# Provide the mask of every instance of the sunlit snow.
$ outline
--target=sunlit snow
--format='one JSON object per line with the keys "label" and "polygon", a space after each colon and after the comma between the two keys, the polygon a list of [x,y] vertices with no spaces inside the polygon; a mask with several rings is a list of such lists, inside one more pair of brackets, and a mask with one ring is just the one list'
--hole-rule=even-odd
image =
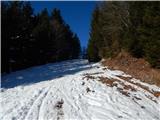
{"label": "sunlit snow", "polygon": [[[155,97],[150,93],[138,87],[119,78],[118,76],[131,77],[130,75],[126,75],[124,72],[117,70],[110,70],[99,63],[93,64],[89,64],[87,60],[70,60],[68,61],[51,64],[30,68],[12,73],[8,75],[2,76],[1,82],[0,113],[0,120],[59,120],[63,119],[68,120],[160,120],[160,98]],[[130,96],[126,96],[119,92],[117,88],[122,86],[121,82],[126,85],[130,85],[137,89],[134,91],[127,91]],[[102,77],[110,79],[115,79],[119,81],[117,87],[115,86],[111,87],[104,84],[98,79]],[[160,88],[156,86],[150,85],[146,83],[141,84],[148,86],[150,90],[160,91]],[[91,75],[93,76],[87,79],[86,75]],[[137,82],[142,83],[138,79]]]}

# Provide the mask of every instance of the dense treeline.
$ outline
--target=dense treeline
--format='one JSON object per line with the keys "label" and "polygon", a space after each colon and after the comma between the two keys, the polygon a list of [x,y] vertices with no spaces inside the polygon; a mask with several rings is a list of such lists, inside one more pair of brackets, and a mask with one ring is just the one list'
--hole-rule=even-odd
{"label": "dense treeline", "polygon": [[37,15],[33,15],[33,10],[29,2],[1,2],[1,14],[2,36],[2,67],[2,73],[7,72],[7,73],[13,71],[25,68],[32,66],[53,62],[62,61],[62,60],[78,58],[80,51],[80,44],[78,36],[72,32],[68,24],[66,24],[61,15],[59,9],[54,9],[50,16],[46,8]]}
{"label": "dense treeline", "polygon": [[160,2],[125,2],[120,1],[118,2],[114,2],[108,1],[110,2],[104,2],[98,5],[97,6],[94,11],[93,14],[91,26],[90,39],[88,45],[88,57],[90,61],[97,61],[101,59],[102,58],[109,57],[113,57],[115,56],[122,51],[127,51],[132,55],[139,58],[142,57],[146,59],[151,65],[153,67],[155,67],[160,68]]}

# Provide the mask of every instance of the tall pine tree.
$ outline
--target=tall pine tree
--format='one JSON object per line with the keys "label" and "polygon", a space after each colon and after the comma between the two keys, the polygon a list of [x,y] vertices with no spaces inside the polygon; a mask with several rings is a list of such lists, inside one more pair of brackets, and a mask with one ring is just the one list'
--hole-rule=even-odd
{"label": "tall pine tree", "polygon": [[44,64],[50,62],[60,61],[70,59],[77,58],[79,57],[80,49],[80,43],[78,37],[71,30],[69,26],[64,21],[60,13],[60,10],[56,9],[54,9],[51,16],[49,16],[47,9],[45,9],[40,13],[36,15],[33,14],[33,10],[30,3],[28,2],[22,2],[14,1],[12,2],[2,2],[2,8],[1,6],[2,12],[2,73],[7,72],[7,73],[18,70],[37,65]]}
{"label": "tall pine tree", "polygon": [[100,31],[99,20],[99,16],[100,14],[98,6],[97,6],[93,13],[93,19],[92,17],[91,27],[90,38],[89,40],[87,52],[88,52],[88,57],[89,61],[93,62],[95,61],[99,61],[100,59],[99,50],[99,46],[98,42],[102,39],[100,35]]}

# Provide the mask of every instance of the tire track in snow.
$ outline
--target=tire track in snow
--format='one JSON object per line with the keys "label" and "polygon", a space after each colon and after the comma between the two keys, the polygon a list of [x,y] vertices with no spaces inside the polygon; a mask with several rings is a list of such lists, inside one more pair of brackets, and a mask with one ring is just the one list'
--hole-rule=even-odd
{"label": "tire track in snow", "polygon": [[[51,85],[50,86],[50,87],[45,88],[45,90],[36,98],[31,106],[31,107],[28,112],[27,115],[26,115],[24,120],[34,119],[35,120],[42,120],[43,115],[41,115],[41,110],[42,112],[43,106],[47,103],[45,102],[49,99],[47,99],[51,92],[53,92],[53,93],[56,97],[57,95],[61,97],[65,96],[63,92],[59,89],[61,89],[61,87],[54,85],[55,83]],[[51,91],[52,88],[55,88],[54,91]]]}
{"label": "tire track in snow", "polygon": [[45,95],[43,99],[39,108],[38,115],[38,116],[37,120],[40,120],[40,116],[41,110],[43,106],[44,102],[45,104],[45,99],[46,99],[50,92],[50,88],[51,90],[52,86],[50,86],[47,93]]}
{"label": "tire track in snow", "polygon": [[[19,104],[15,103],[17,104],[6,112],[7,113],[11,113],[9,112],[15,113],[13,117],[10,119],[16,119],[23,120],[27,117],[25,117],[29,112],[32,107],[37,99],[39,99],[39,98],[43,92],[40,92],[43,90],[41,89],[36,92],[38,92],[37,96],[36,94],[30,98],[28,98],[28,100],[24,102],[23,100],[21,104],[21,100]],[[4,118],[8,115],[7,114],[0,119],[3,119],[5,120],[9,118]],[[19,97],[18,95],[17,97]]]}
{"label": "tire track in snow", "polygon": [[[47,104],[47,100],[50,100],[47,98],[52,96],[48,96],[52,94],[50,93],[54,94],[54,96],[57,96],[58,94],[58,88],[55,87],[54,84],[52,84],[47,93],[41,104],[40,109],[39,107],[38,119],[36,120],[44,120],[42,119],[43,117],[43,112],[40,111],[42,111],[44,106]],[[53,91],[50,89],[55,88],[54,91]],[[54,93],[52,93],[52,92],[53,92]]]}
{"label": "tire track in snow", "polygon": [[[31,106],[31,107],[28,111],[27,115],[25,116],[24,120],[34,119],[34,120],[39,118],[39,110],[43,101],[45,98],[51,87],[47,87],[49,88],[45,88],[45,90],[36,98]],[[35,114],[33,113],[36,112]]]}
{"label": "tire track in snow", "polygon": [[[84,120],[90,120],[90,117],[88,116],[84,113],[83,112],[81,108],[78,104],[74,103],[76,102],[70,99],[71,97],[72,99],[72,95],[70,98],[68,94],[67,96],[67,91],[65,94],[62,90],[66,91],[64,90],[66,90],[64,85],[65,85],[64,83],[63,87],[61,83],[63,82],[58,82],[60,83],[58,89],[59,92],[63,95],[65,99],[72,107],[73,108],[75,109],[75,112],[79,113],[80,117]],[[64,102],[65,102],[65,101],[64,100]]]}

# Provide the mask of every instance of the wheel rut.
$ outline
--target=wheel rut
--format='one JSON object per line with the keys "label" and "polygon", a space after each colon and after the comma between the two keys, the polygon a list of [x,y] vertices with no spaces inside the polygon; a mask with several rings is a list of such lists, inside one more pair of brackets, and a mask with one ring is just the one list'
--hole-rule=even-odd
{"label": "wheel rut", "polygon": [[51,88],[52,87],[47,87],[49,88],[44,88],[46,89],[42,91],[44,92],[40,93],[40,95],[36,98],[28,111],[27,115],[25,116],[24,120],[33,119],[37,119],[38,120],[39,118],[39,114],[41,107],[42,104],[49,92]]}

